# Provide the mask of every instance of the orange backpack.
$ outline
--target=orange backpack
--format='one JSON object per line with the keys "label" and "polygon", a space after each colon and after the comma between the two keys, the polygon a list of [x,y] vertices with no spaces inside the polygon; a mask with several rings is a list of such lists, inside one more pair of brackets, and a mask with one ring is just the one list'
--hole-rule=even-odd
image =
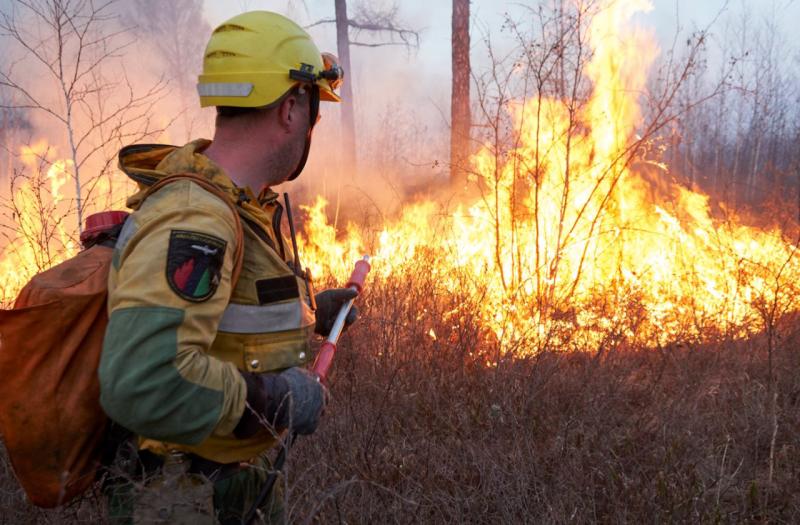
{"label": "orange backpack", "polygon": [[[72,258],[33,277],[22,290],[11,310],[0,310],[0,428],[15,474],[31,502],[39,507],[53,507],[67,503],[90,488],[97,479],[103,457],[109,421],[99,404],[100,388],[97,374],[107,322],[107,284],[113,248],[96,244]],[[242,264],[243,239],[241,222],[236,207],[224,193],[204,178],[191,174],[178,174],[163,179],[149,188],[146,197],[173,181],[188,178],[228,203],[235,216],[237,238],[232,281],[235,287]]]}

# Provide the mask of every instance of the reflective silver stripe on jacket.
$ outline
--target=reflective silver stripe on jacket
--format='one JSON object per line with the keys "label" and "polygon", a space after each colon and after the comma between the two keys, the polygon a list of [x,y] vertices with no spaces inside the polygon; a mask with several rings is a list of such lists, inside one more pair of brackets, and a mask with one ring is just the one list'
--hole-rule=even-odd
{"label": "reflective silver stripe on jacket", "polygon": [[275,332],[296,329],[314,324],[315,320],[314,313],[304,301],[297,300],[286,303],[276,303],[264,305],[248,305],[232,303],[227,306],[218,327],[219,332],[250,334]]}

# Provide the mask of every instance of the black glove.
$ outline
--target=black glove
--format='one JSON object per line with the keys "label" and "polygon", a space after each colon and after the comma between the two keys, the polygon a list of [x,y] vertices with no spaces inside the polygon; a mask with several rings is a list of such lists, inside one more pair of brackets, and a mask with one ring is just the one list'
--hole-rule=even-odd
{"label": "black glove", "polygon": [[261,429],[271,427],[279,431],[291,428],[299,434],[311,434],[316,430],[325,402],[324,388],[314,374],[305,369],[296,367],[277,374],[242,373],[247,385],[247,406],[239,422],[234,430],[234,435],[241,440],[253,436]]}
{"label": "black glove", "polygon": [[[343,304],[359,295],[356,291],[349,288],[338,288],[325,290],[315,295],[315,299],[317,308],[315,312],[316,320],[315,329],[315,333],[326,337],[330,332],[333,326],[335,320]],[[355,322],[358,314],[357,308],[353,306],[346,317],[345,324],[345,329]]]}

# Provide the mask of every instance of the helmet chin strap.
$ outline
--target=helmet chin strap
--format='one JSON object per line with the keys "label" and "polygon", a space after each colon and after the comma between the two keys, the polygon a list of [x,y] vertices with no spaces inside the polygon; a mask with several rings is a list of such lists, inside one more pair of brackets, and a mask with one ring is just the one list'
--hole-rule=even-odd
{"label": "helmet chin strap", "polygon": [[319,114],[320,94],[318,85],[312,85],[310,88],[310,109],[309,113],[310,117],[310,123],[307,135],[306,136],[304,150],[302,156],[298,165],[294,172],[289,176],[288,180],[291,181],[297,178],[303,170],[307,161],[310,149],[312,133]]}

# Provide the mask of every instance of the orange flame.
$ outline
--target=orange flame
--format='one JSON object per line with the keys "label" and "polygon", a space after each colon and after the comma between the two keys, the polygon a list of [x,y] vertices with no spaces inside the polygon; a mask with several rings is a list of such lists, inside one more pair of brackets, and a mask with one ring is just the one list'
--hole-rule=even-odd
{"label": "orange flame", "polygon": [[[593,92],[582,107],[554,98],[519,100],[508,109],[520,141],[501,157],[487,144],[470,159],[477,185],[486,190],[480,199],[466,198],[452,210],[432,201],[410,203],[377,230],[349,223],[342,232],[328,222],[324,198],[304,208],[308,218],[298,245],[313,274],[344,281],[363,252],[373,255],[373,279],[397,278],[415,282],[426,275],[437,282],[432,292],[465,299],[464,304],[443,314],[454,323],[476,318],[505,350],[601,346],[608,338],[631,339],[651,344],[715,334],[746,336],[758,328],[766,310],[784,312],[798,310],[800,267],[795,245],[784,241],[780,231],[763,231],[732,220],[723,223],[712,216],[707,196],[669,182],[665,168],[649,161],[629,162],[643,114],[637,100],[647,81],[647,71],[658,52],[650,37],[629,27],[634,14],[652,9],[648,0],[615,0],[599,6],[586,33],[593,54],[585,70]],[[15,190],[17,232],[0,252],[0,303],[7,304],[34,273],[74,255],[77,248],[62,220],[70,199],[61,192],[75,171],[71,161],[50,159],[53,149],[42,143],[22,150],[21,159],[35,175]],[[96,205],[104,209],[127,191],[115,191],[115,180],[99,179],[96,192],[107,200]],[[433,340],[446,340],[448,335],[438,328],[426,331]],[[49,201],[43,202],[41,189],[49,184]]]}
{"label": "orange flame", "polygon": [[69,234],[69,229],[63,222],[67,212],[61,204],[64,199],[61,189],[72,177],[72,160],[53,160],[54,149],[43,140],[31,146],[23,146],[20,150],[20,159],[29,175],[16,187],[11,202],[16,229],[9,241],[0,251],[0,304],[10,304],[27,281],[36,273],[63,261],[77,253],[78,247]]}
{"label": "orange flame", "polygon": [[667,171],[651,162],[627,162],[642,117],[638,100],[657,50],[650,37],[629,27],[634,14],[651,9],[649,0],[618,0],[599,7],[587,34],[593,53],[585,71],[593,86],[590,101],[575,115],[564,101],[552,99],[520,101],[511,108],[513,123],[522,140],[506,157],[500,158],[487,146],[472,157],[472,166],[487,194],[449,212],[433,201],[407,205],[395,220],[385,224],[376,239],[352,223],[341,236],[327,223],[324,199],[305,209],[309,216],[300,248],[314,275],[332,275],[342,282],[361,253],[374,253],[374,276],[414,276],[422,267],[436,275],[445,292],[480,297],[478,317],[506,347],[523,342],[530,348],[551,348],[567,344],[594,348],[612,334],[653,344],[716,333],[742,337],[757,328],[761,304],[772,303],[784,311],[797,309],[797,296],[787,292],[800,275],[800,264],[794,245],[784,242],[779,231],[763,231],[734,222],[722,223],[712,217],[707,196],[665,181],[655,184],[648,177],[666,179]]}

